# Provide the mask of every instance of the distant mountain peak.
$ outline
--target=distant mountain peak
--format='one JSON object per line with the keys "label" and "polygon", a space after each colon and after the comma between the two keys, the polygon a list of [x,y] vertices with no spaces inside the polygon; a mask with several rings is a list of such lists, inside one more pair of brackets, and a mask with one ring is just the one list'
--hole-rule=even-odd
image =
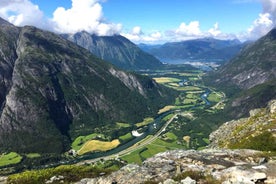
{"label": "distant mountain peak", "polygon": [[274,28],[269,32],[267,33],[266,37],[271,39],[272,40],[276,40],[276,28]]}
{"label": "distant mountain peak", "polygon": [[[111,125],[116,122],[127,122],[133,124],[140,121],[145,117],[151,116],[157,113],[160,108],[174,101],[176,93],[154,82],[151,78],[123,71],[99,59],[83,48],[51,32],[28,26],[21,27],[11,26],[0,26],[0,96],[0,153],[7,151],[46,153],[60,153],[69,149],[71,140],[81,135],[87,135],[95,132],[95,128]],[[5,25],[10,25],[6,21],[0,20]]]}
{"label": "distant mountain peak", "polygon": [[151,69],[161,67],[162,63],[158,59],[151,55],[143,51],[136,45],[126,38],[120,35],[106,36],[96,36],[98,35],[87,33],[89,32],[82,31],[72,35],[63,34],[62,36],[67,39],[71,41],[88,50],[100,58],[105,60],[111,63],[120,68],[131,70]]}
{"label": "distant mountain peak", "polygon": [[0,17],[0,26],[15,26],[4,19]]}
{"label": "distant mountain peak", "polygon": [[198,61],[207,62],[212,61],[219,62],[223,62],[227,61],[236,55],[241,49],[243,45],[240,41],[236,39],[232,40],[221,40],[210,37],[205,37],[207,38],[202,38],[177,42],[169,42],[162,45],[158,47],[146,47],[142,44],[141,48],[160,59],[162,61],[174,63],[172,62],[176,61]]}

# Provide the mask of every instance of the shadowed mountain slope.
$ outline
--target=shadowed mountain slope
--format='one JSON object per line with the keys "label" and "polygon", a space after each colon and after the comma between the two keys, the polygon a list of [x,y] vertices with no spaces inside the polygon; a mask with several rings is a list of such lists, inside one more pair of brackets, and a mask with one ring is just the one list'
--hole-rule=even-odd
{"label": "shadowed mountain slope", "polygon": [[110,36],[100,36],[92,35],[84,31],[71,35],[67,34],[61,35],[65,38],[85,48],[100,58],[109,62],[117,66],[117,67],[129,70],[137,70],[154,69],[162,67],[162,63],[157,59],[153,56],[143,51],[137,46],[126,38],[122,36],[118,35]]}
{"label": "shadowed mountain slope", "polygon": [[98,127],[119,122],[137,123],[145,117],[154,115],[162,106],[173,101],[175,93],[167,88],[160,86],[149,78],[122,71],[113,66],[99,59],[84,49],[72,43],[53,33],[27,26],[20,28],[14,26],[0,19],[0,124],[0,145],[1,151],[36,152],[44,153],[49,152],[59,153],[68,149],[71,141],[78,136],[90,134]]}

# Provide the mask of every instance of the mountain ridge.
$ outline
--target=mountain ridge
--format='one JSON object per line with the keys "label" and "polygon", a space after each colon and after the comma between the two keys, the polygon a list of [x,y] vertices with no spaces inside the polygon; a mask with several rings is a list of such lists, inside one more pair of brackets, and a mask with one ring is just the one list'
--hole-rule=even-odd
{"label": "mountain ridge", "polygon": [[228,60],[237,54],[244,45],[238,40],[220,40],[212,38],[201,38],[199,39],[189,40],[177,42],[169,42],[162,45],[150,46],[140,45],[141,48],[150,53],[158,58],[162,61],[173,62],[174,60],[191,61],[195,60],[196,61],[208,62],[213,61],[218,63],[222,63]]}
{"label": "mountain ridge", "polygon": [[238,118],[243,116],[247,116],[249,111],[252,109],[265,107],[270,100],[276,98],[276,56],[275,52],[276,36],[276,29],[272,29],[269,33],[253,43],[250,44],[243,48],[241,52],[235,57],[226,63],[217,70],[206,75],[204,79],[207,85],[213,86],[226,92],[230,100],[226,108],[226,112],[234,118]]}
{"label": "mountain ridge", "polygon": [[[120,70],[112,65],[97,58],[88,51],[53,33],[30,26],[20,28],[6,24],[0,28],[0,38],[1,44],[0,65],[1,77],[0,89],[1,93],[0,145],[2,151],[7,151],[49,153],[60,153],[69,149],[71,141],[78,136],[94,133],[96,127],[102,127],[120,121],[127,122],[131,124],[141,121],[145,117],[153,115],[162,107],[174,100],[175,92],[159,85],[149,78]],[[10,34],[14,32],[19,34]]]}
{"label": "mountain ridge", "polygon": [[61,36],[71,41],[88,50],[102,59],[108,61],[118,67],[129,70],[141,70],[152,69],[162,67],[162,63],[157,59],[153,56],[143,51],[137,46],[129,40],[121,35],[107,36],[97,36],[84,31],[73,34],[64,34]]}

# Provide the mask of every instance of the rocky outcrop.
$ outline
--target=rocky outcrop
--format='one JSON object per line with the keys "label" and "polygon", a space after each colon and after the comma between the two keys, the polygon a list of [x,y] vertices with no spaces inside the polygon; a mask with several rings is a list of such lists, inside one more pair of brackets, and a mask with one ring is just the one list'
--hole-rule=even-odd
{"label": "rocky outcrop", "polygon": [[250,117],[230,121],[225,123],[217,129],[217,130],[210,134],[209,138],[211,142],[209,146],[215,148],[248,148],[261,149],[265,151],[275,151],[276,147],[272,145],[276,143],[276,138],[275,140],[276,132],[275,130],[276,126],[276,110],[275,112],[276,104],[276,100],[271,100],[267,108],[251,110],[250,113]]}
{"label": "rocky outcrop", "polygon": [[252,184],[261,182],[270,183],[276,183],[276,174],[273,172],[276,167],[276,160],[270,157],[265,163],[261,162],[263,159],[262,152],[251,150],[221,150],[207,149],[202,151],[188,150],[178,150],[170,151],[158,154],[155,156],[144,161],[141,166],[132,164],[126,166],[108,176],[91,179],[84,179],[76,184],[92,184],[119,183],[138,184],[147,182],[156,183],[174,183],[178,184],[183,183],[203,183],[207,181],[215,183],[221,183],[228,184],[232,183],[241,184]]}

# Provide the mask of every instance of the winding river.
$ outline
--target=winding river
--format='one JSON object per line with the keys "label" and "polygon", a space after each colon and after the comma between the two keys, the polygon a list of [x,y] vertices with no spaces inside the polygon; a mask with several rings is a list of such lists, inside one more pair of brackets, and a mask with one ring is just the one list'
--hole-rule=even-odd
{"label": "winding river", "polygon": [[[118,153],[132,146],[145,138],[149,135],[155,135],[164,126],[166,122],[162,121],[163,118],[169,114],[170,114],[175,111],[174,110],[170,110],[161,114],[156,117],[155,118],[153,122],[148,125],[146,130],[141,136],[133,138],[132,140],[113,149],[105,152],[96,152],[77,157],[73,159],[67,160],[62,160],[62,161],[44,166],[39,167],[39,168],[52,167],[57,166],[63,164],[74,164],[82,161],[89,160],[94,160],[94,159],[107,157]],[[205,105],[209,106],[211,104],[210,103],[207,98],[211,91],[207,88],[203,94],[202,93],[201,98],[205,103]],[[198,104],[193,107],[192,108],[198,107],[200,105]],[[189,107],[187,110],[191,108],[192,107]]]}
{"label": "winding river", "polygon": [[[171,110],[157,116],[152,123],[149,124],[147,129],[141,136],[137,137],[136,137],[130,141],[111,150],[104,152],[100,152],[90,153],[90,154],[75,158],[78,160],[76,162],[92,159],[95,159],[101,157],[106,157],[120,152],[132,146],[145,138],[149,135],[154,135],[163,127],[166,122],[162,121],[163,118],[174,111],[175,110]],[[209,106],[211,104],[210,103],[207,98],[210,93],[210,90],[207,88],[203,94],[202,93],[201,98],[205,103],[205,105]],[[197,106],[199,105],[194,105]]]}

